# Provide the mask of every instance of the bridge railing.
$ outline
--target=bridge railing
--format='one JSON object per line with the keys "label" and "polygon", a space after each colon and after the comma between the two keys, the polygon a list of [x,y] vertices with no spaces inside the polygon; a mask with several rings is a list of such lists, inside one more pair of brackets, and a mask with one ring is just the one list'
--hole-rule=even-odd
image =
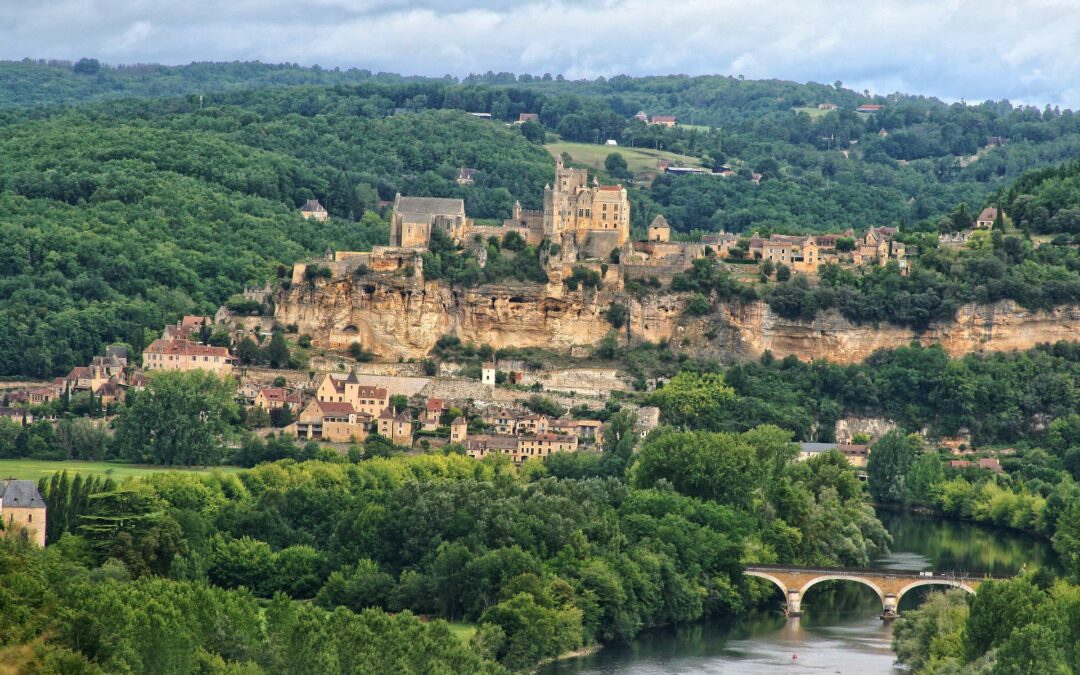
{"label": "bridge railing", "polygon": [[1010,576],[954,570],[929,570],[925,572],[879,568],[818,567],[812,566],[790,566],[769,564],[767,565],[746,565],[745,570],[750,571],[773,572],[798,572],[832,574],[846,574],[850,575],[899,577],[910,578],[945,578],[992,579],[1003,580],[1013,578]]}

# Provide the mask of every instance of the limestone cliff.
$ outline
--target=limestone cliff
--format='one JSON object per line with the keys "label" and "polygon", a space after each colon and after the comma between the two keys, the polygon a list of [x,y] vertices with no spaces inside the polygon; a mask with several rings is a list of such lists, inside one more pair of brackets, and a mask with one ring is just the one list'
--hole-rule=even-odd
{"label": "limestone cliff", "polygon": [[[568,291],[558,285],[528,284],[501,285],[462,290],[437,282],[424,282],[400,277],[362,278],[347,277],[296,284],[278,295],[275,318],[281,324],[297,323],[301,332],[311,334],[317,346],[343,348],[356,341],[382,358],[416,358],[426,356],[441,335],[454,334],[464,341],[501,347],[541,347],[558,350],[595,345],[611,328],[605,315],[613,301],[631,302],[616,290]],[[669,336],[682,304],[670,297],[649,299],[645,304],[633,302],[630,311],[636,325],[631,330],[645,338],[656,340]]]}
{"label": "limestone cliff", "polygon": [[613,301],[627,305],[630,315],[629,332],[635,339],[670,340],[677,349],[730,360],[756,357],[767,349],[779,358],[791,354],[803,359],[824,358],[844,363],[859,362],[879,348],[896,348],[917,339],[924,344],[939,343],[953,356],[975,351],[999,351],[1030,348],[1040,343],[1076,339],[1080,336],[1080,308],[1070,307],[1047,312],[1030,312],[1011,302],[962,306],[955,320],[934,324],[920,334],[908,328],[890,325],[855,325],[835,312],[824,313],[812,322],[789,321],[774,314],[764,302],[724,305],[710,316],[688,321],[682,317],[684,298],[659,292],[639,300],[616,288],[570,292],[559,284],[516,284],[455,290],[442,283],[391,275],[345,276],[294,284],[276,297],[276,320],[282,324],[298,324],[300,332],[312,335],[317,346],[343,348],[356,341],[383,359],[425,357],[441,335],[452,334],[467,342],[503,347],[538,347],[561,350],[593,345],[612,329],[605,316]]}
{"label": "limestone cliff", "polygon": [[812,322],[783,319],[772,312],[765,303],[759,302],[744,306],[725,306],[720,313],[714,331],[727,336],[727,344],[721,349],[749,356],[758,355],[767,349],[777,356],[795,355],[804,360],[821,358],[844,363],[860,362],[877,349],[890,349],[906,345],[916,340],[925,345],[940,344],[950,355],[957,356],[972,352],[1021,350],[1031,348],[1041,343],[1080,339],[1080,307],[1063,307],[1050,311],[1029,311],[1010,300],[986,305],[969,304],[960,307],[955,320],[931,324],[927,330],[921,332],[890,324],[853,324],[834,311],[822,313]]}

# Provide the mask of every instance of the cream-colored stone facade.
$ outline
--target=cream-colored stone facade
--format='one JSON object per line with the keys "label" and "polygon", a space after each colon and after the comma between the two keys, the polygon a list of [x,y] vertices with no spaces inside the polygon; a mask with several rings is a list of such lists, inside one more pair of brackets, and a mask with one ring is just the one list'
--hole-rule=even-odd
{"label": "cream-colored stone facade", "polygon": [[9,479],[0,481],[0,518],[3,522],[5,536],[25,536],[43,548],[46,543],[47,507],[34,481]]}
{"label": "cream-colored stone facade", "polygon": [[625,187],[616,185],[600,185],[595,179],[590,186],[587,170],[566,168],[560,156],[556,164],[556,174],[554,184],[545,188],[544,201],[544,234],[557,242],[566,234],[573,234],[578,245],[585,244],[591,233],[613,233],[612,241],[616,247],[621,247],[630,238],[630,207]]}
{"label": "cream-colored stone facade", "polygon": [[143,353],[143,366],[145,370],[178,370],[182,371],[201,370],[211,371],[220,376],[225,376],[232,373],[235,361],[227,348],[202,345],[191,341],[179,339],[171,340],[157,339]]}

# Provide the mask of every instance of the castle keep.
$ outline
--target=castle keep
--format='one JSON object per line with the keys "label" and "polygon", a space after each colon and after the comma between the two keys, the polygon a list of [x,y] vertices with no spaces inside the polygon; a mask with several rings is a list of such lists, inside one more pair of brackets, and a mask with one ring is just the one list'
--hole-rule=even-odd
{"label": "castle keep", "polygon": [[543,212],[524,211],[516,202],[512,216],[500,226],[478,226],[467,217],[462,199],[396,196],[391,221],[390,247],[424,249],[430,247],[431,233],[437,229],[459,244],[475,237],[501,236],[512,231],[517,232],[529,245],[538,245],[545,237],[556,243],[562,243],[567,236],[572,237],[575,247],[589,257],[604,259],[627,242],[630,236],[630,207],[626,188],[619,185],[600,185],[595,178],[590,182],[587,170],[565,167],[562,158],[557,159],[554,183],[545,187]]}
{"label": "castle keep", "polygon": [[630,237],[630,209],[626,188],[618,185],[600,185],[596,179],[589,185],[587,171],[565,167],[561,156],[557,160],[554,186],[545,187],[543,220],[544,234],[554,241],[559,241],[563,235],[572,234],[578,247],[594,257],[603,258],[612,250],[620,248]]}

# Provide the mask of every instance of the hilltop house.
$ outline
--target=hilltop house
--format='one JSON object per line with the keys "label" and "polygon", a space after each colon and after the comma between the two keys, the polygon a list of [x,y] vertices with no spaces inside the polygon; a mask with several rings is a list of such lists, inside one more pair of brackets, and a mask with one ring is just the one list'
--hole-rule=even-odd
{"label": "hilltop house", "polygon": [[329,216],[328,212],[318,200],[314,199],[308,199],[300,209],[300,215],[306,219],[312,219],[320,221],[327,220]]}
{"label": "hilltop house", "polygon": [[475,181],[476,169],[461,167],[455,182],[459,185],[472,185]]}
{"label": "hilltop house", "polygon": [[266,387],[259,390],[254,398],[253,405],[259,407],[269,410],[281,409],[287,405],[295,409],[302,403],[301,398],[298,394],[290,393],[282,387]]}
{"label": "hilltop house", "polygon": [[651,125],[672,128],[676,126],[676,117],[671,115],[654,115],[651,119]]}
{"label": "hilltop house", "polygon": [[514,463],[519,465],[528,459],[546,457],[557,452],[576,452],[578,448],[578,441],[576,437],[545,433],[526,436],[482,435],[466,441],[467,454],[476,459],[482,459],[490,454],[502,454],[510,456]]}
{"label": "hilltop house", "polygon": [[998,216],[998,209],[994,207],[986,207],[979,214],[975,222],[975,229],[991,229],[993,226]]}
{"label": "hilltop house", "polygon": [[350,403],[313,400],[299,414],[296,422],[286,427],[285,432],[293,434],[302,439],[336,442],[363,442],[367,435],[367,431],[372,422],[372,415],[355,410]]}
{"label": "hilltop house", "polygon": [[317,389],[316,397],[319,401],[328,402],[340,402],[349,403],[356,411],[364,413],[374,418],[382,412],[389,404],[389,393],[386,388],[371,386],[361,385],[355,371],[351,371],[347,378],[339,378],[327,373]]}
{"label": "hilltop house", "polygon": [[199,370],[207,370],[224,377],[232,373],[236,361],[227,348],[203,345],[186,339],[169,340],[159,339],[152,342],[143,353],[143,365],[145,370],[178,370],[182,371]]}
{"label": "hilltop house", "polygon": [[0,518],[3,522],[5,535],[10,536],[20,534],[43,547],[46,542],[47,507],[33,480],[0,480]]}
{"label": "hilltop house", "polygon": [[389,439],[396,445],[411,447],[413,442],[413,421],[406,410],[398,413],[388,406],[380,414],[377,421],[379,434]]}

